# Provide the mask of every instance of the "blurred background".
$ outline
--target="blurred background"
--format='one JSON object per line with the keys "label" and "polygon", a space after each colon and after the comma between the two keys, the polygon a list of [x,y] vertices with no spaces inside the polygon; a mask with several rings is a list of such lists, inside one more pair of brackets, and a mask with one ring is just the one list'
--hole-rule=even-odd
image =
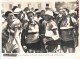
{"label": "blurred background", "polygon": [[44,10],[47,8],[51,8],[50,9],[59,11],[59,10],[62,6],[64,8],[65,7],[69,9],[70,10],[75,10],[78,4],[78,0],[68,0],[70,1],[64,0],[45,0],[47,1],[43,0],[45,1],[41,0],[33,0],[32,1],[30,0],[31,1],[27,0],[18,1],[20,0],[17,1],[13,0],[9,0],[7,1],[3,0],[1,6],[2,4],[2,12],[6,12],[7,10],[11,10],[13,6],[17,6],[23,10],[25,7],[28,7],[33,10],[35,9],[39,9]]}

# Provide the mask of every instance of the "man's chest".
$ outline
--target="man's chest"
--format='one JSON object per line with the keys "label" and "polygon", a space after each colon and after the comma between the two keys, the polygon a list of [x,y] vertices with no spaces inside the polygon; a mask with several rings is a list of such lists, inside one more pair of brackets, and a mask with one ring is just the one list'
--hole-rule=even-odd
{"label": "man's chest", "polygon": [[53,25],[50,23],[46,23],[46,30],[50,30],[48,31],[52,30]]}

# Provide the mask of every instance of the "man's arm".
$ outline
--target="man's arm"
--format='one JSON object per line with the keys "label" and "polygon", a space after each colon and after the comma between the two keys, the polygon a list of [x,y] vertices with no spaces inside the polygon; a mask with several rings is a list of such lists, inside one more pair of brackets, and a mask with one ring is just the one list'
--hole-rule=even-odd
{"label": "man's arm", "polygon": [[53,25],[52,29],[54,36],[52,38],[55,40],[59,39],[59,34],[57,25],[54,21],[52,24]]}

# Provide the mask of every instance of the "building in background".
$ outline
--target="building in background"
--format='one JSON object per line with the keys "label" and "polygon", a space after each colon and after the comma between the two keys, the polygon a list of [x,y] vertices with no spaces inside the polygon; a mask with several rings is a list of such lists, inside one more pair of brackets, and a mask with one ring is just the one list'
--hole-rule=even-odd
{"label": "building in background", "polygon": [[70,10],[75,10],[77,6],[77,5],[76,1],[71,1],[73,2],[66,2],[68,3],[64,2],[57,2],[55,3],[55,7],[58,11],[61,7],[65,8],[68,8]]}
{"label": "building in background", "polygon": [[19,2],[21,3],[17,2],[19,3],[15,2],[3,2],[2,5],[2,10],[7,11],[7,10],[11,10],[13,6],[17,6],[23,10],[25,7],[29,7],[30,9],[34,8],[35,9],[40,9],[44,10],[45,8],[49,8],[54,9],[55,7],[55,2]]}
{"label": "building in background", "polygon": [[23,10],[25,7],[29,7],[31,9],[37,9],[35,8],[45,10],[47,8],[51,8],[53,10],[56,8],[58,11],[60,7],[65,7],[70,9],[71,11],[71,9],[75,10],[76,6],[76,1],[78,0],[72,0],[68,1],[62,0],[56,0],[52,1],[54,0],[50,0],[42,1],[43,0],[39,1],[41,0],[36,0],[36,2],[31,2],[31,0],[29,1],[26,0],[22,2],[19,1],[17,2],[14,0],[7,2],[2,2],[2,9],[5,13],[7,10],[11,10],[13,6],[17,6]]}

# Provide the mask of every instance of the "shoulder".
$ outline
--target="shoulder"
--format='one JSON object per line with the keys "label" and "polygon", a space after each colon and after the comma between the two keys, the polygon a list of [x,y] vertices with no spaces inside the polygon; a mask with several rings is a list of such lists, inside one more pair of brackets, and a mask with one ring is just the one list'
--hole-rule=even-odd
{"label": "shoulder", "polygon": [[20,24],[21,23],[19,19],[13,19],[13,23],[18,24]]}
{"label": "shoulder", "polygon": [[51,22],[52,28],[53,29],[54,29],[58,28],[56,22],[52,20]]}
{"label": "shoulder", "polygon": [[52,20],[51,19],[51,24],[56,25],[56,22]]}
{"label": "shoulder", "polygon": [[19,19],[13,19],[13,21],[11,25],[9,26],[14,27],[20,27],[22,25]]}

